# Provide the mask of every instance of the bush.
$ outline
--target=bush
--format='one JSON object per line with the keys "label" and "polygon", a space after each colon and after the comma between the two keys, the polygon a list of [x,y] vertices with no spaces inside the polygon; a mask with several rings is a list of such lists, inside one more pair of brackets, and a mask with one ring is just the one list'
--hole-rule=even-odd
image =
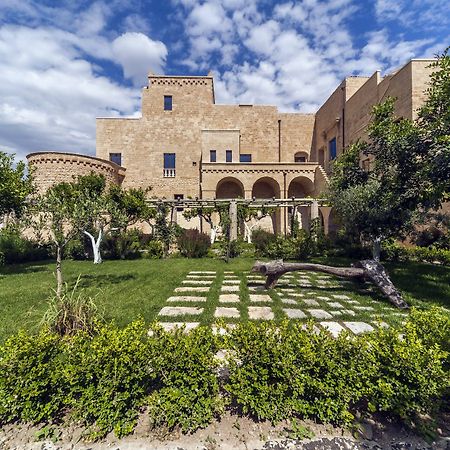
{"label": "bush", "polygon": [[0,231],[0,251],[3,255],[4,262],[7,264],[20,263],[44,260],[52,257],[51,245],[40,245],[29,239],[23,237],[19,231],[12,227],[8,227]]}
{"label": "bush", "polygon": [[296,238],[277,236],[275,240],[269,243],[261,255],[273,259],[287,259],[304,260],[313,254],[316,249],[316,245],[305,230],[299,230],[298,234]]}
{"label": "bush", "polygon": [[391,261],[414,261],[434,263],[438,262],[443,265],[450,265],[450,250],[447,250],[434,247],[406,247],[394,242],[388,242],[383,245],[382,254],[382,258]]}
{"label": "bush", "polygon": [[144,254],[145,257],[152,259],[162,259],[164,256],[164,243],[160,241],[155,239],[156,240],[150,240],[147,245],[146,247],[146,251]]}
{"label": "bush", "polygon": [[231,349],[235,357],[230,362],[230,378],[226,389],[243,412],[261,420],[270,420],[275,422],[297,416],[316,418],[324,422],[348,423],[354,418],[349,408],[358,402],[367,392],[368,380],[375,375],[372,359],[367,344],[359,339],[351,340],[345,335],[336,340],[327,332],[314,333],[311,325],[305,330],[300,324],[292,326],[286,321],[280,325],[267,323],[257,324],[250,323],[242,325],[232,332],[230,340]]}
{"label": "bush", "polygon": [[146,239],[143,233],[136,229],[132,229],[122,232],[112,232],[106,235],[103,244],[103,249],[102,254],[104,259],[136,259],[141,257],[141,252],[145,247],[146,243]]}
{"label": "bush", "polygon": [[[225,404],[256,418],[274,421],[299,417],[348,425],[357,416],[380,411],[412,422],[420,415],[433,414],[450,386],[449,365],[450,319],[443,310],[436,308],[425,312],[413,310],[411,316],[401,328],[380,328],[369,334],[355,336],[345,333],[335,339],[326,331],[315,332],[312,324],[306,327],[288,322],[242,323],[226,337],[215,337],[209,327],[200,327],[188,333],[181,330],[166,332],[156,324],[149,331],[141,319],[120,330],[113,324],[97,324],[93,334],[81,332],[62,338],[45,328],[34,336],[21,332],[11,337],[0,349],[0,425],[12,421],[50,422],[60,418],[66,411],[89,428],[92,437],[101,437],[113,430],[119,437],[133,431],[140,408],[147,405],[152,425],[180,429],[187,433],[208,424],[223,411]],[[228,350],[229,379],[220,382],[215,354],[220,347]]]}
{"label": "bush", "polygon": [[208,255],[208,251],[211,245],[208,235],[201,233],[196,229],[184,229],[178,239],[178,246],[181,254],[186,257],[191,258],[199,258],[204,257]]}
{"label": "bush", "polygon": [[256,252],[258,256],[264,256],[267,248],[270,244],[274,243],[276,239],[276,235],[272,233],[266,231],[262,229],[257,229],[252,232],[252,241],[255,247]]}
{"label": "bush", "polygon": [[90,242],[88,243],[82,238],[80,239],[72,239],[66,246],[64,251],[64,255],[66,259],[77,260],[85,260],[90,259],[90,254],[91,256],[92,251],[90,247]]}
{"label": "bush", "polygon": [[[131,433],[135,426],[140,406],[144,404],[146,396],[156,387],[155,382],[159,374],[154,369],[154,362],[156,355],[153,349],[153,341],[149,341],[147,335],[148,331],[143,321],[137,321],[120,330],[112,325],[99,326],[95,335],[91,337],[84,333],[80,333],[68,342],[64,350],[65,367],[63,383],[68,386],[67,403],[71,406],[74,418],[80,420],[91,429],[91,438],[102,437],[113,430],[118,437]],[[161,357],[169,357],[163,353]]]}
{"label": "bush", "polygon": [[47,329],[42,329],[38,335],[32,336],[21,331],[9,338],[0,349],[0,423],[4,423],[17,420],[35,423],[46,422],[58,417],[62,410],[64,404],[65,394],[64,386],[61,382],[62,368],[60,356],[63,344],[60,336],[52,333]]}
{"label": "bush", "polygon": [[179,330],[174,333],[167,333],[156,330],[155,353],[159,356],[156,361],[155,369],[160,383],[160,388],[151,395],[149,402],[149,413],[154,426],[162,425],[172,429],[177,426],[187,433],[208,425],[223,408],[223,402],[219,395],[219,384],[216,372],[217,362],[214,356],[218,350],[217,341],[209,327],[195,329],[186,335],[183,330]]}

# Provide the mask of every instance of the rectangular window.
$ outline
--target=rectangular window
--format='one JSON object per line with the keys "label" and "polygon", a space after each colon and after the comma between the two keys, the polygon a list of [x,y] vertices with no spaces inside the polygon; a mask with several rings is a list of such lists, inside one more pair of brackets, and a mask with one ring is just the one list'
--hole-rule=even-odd
{"label": "rectangular window", "polygon": [[226,150],[226,161],[227,163],[232,162],[232,150]]}
{"label": "rectangular window", "polygon": [[121,153],[110,153],[109,156],[110,161],[115,163],[119,165],[121,165]]}
{"label": "rectangular window", "polygon": [[[174,194],[174,199],[177,200],[183,200],[184,198],[184,194]],[[177,212],[179,212],[183,211],[183,207],[178,207],[176,208]]]}
{"label": "rectangular window", "polygon": [[337,155],[336,140],[336,138],[334,138],[329,141],[329,156],[330,160],[332,160],[336,159]]}
{"label": "rectangular window", "polygon": [[216,162],[216,150],[210,150],[210,162]]}
{"label": "rectangular window", "polygon": [[164,110],[169,111],[173,110],[172,109],[172,96],[164,96]]}
{"label": "rectangular window", "polygon": [[296,163],[301,163],[306,162],[306,156],[296,156],[295,155],[294,160]]}
{"label": "rectangular window", "polygon": [[164,153],[164,169],[175,169],[176,155],[175,153]]}
{"label": "rectangular window", "polygon": [[240,154],[240,162],[243,163],[251,163],[252,161],[252,155],[250,154]]}

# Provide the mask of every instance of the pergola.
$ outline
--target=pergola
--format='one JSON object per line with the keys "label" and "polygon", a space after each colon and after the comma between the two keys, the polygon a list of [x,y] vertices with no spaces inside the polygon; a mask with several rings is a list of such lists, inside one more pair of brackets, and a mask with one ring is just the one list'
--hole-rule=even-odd
{"label": "pergola", "polygon": [[238,222],[237,217],[237,206],[240,204],[248,206],[250,208],[260,209],[264,207],[269,208],[278,208],[283,211],[284,221],[284,234],[287,234],[287,222],[288,212],[291,216],[296,214],[299,207],[309,207],[311,221],[315,219],[319,218],[319,206],[321,209],[325,231],[327,233],[329,215],[331,208],[328,200],[320,198],[298,198],[294,197],[288,198],[254,198],[248,199],[241,198],[219,199],[202,199],[198,198],[192,199],[148,199],[148,204],[156,208],[163,203],[171,209],[171,217],[173,217],[175,211],[180,209],[216,207],[219,205],[228,205],[231,223],[230,238],[232,240],[237,239]]}

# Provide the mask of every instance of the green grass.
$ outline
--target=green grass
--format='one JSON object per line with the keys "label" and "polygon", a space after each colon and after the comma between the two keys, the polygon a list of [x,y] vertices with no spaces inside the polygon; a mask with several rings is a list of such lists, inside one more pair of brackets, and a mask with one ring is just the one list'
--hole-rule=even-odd
{"label": "green grass", "polygon": [[[72,287],[81,274],[80,287],[95,298],[107,321],[113,319],[122,326],[140,316],[149,322],[155,320],[160,310],[177,287],[191,270],[217,270],[217,277],[211,287],[206,304],[198,305],[206,309],[200,317],[182,317],[187,321],[199,321],[205,325],[214,322],[213,314],[218,302],[219,293],[224,271],[233,271],[241,280],[240,304],[220,305],[236,307],[241,311],[241,320],[248,320],[249,293],[245,276],[253,265],[254,259],[237,258],[228,264],[220,260],[208,258],[198,260],[175,258],[164,260],[105,261],[102,265],[95,265],[89,261],[64,261],[63,268],[66,282]],[[56,284],[54,273],[55,267],[53,261],[29,264],[8,266],[0,269],[0,303],[1,307],[0,342],[19,328],[35,330],[47,306],[47,302]],[[378,292],[373,286],[354,283],[345,283],[333,276],[328,287],[316,286],[317,273],[309,273],[313,286],[309,288],[298,288],[299,273],[295,273],[292,286],[278,286],[269,292],[273,301],[271,305],[277,321],[286,317],[281,309],[291,307],[281,303],[282,288],[294,288],[309,298],[338,294],[348,295],[352,299],[359,301],[361,306],[372,306],[374,311],[358,311],[357,317],[344,315],[334,320],[371,321],[378,317],[388,323],[395,323],[404,319]],[[395,284],[400,288],[411,305],[421,307],[437,304],[450,308],[450,268],[416,263],[386,264]],[[317,262],[339,265],[348,265],[350,261],[343,259],[327,260],[318,258]],[[320,307],[325,309],[326,304],[319,299]],[[179,319],[165,318],[164,321],[178,321]]]}

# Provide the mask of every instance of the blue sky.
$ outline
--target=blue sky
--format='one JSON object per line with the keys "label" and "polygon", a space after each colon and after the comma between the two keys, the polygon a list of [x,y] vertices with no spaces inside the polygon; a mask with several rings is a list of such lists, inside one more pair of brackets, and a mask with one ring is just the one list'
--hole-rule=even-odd
{"label": "blue sky", "polygon": [[66,0],[0,0],[0,149],[16,153],[21,159],[29,152],[43,150],[66,151],[95,154],[95,116],[139,116],[140,92],[148,72],[171,74],[205,74],[212,70],[215,77],[216,99],[218,103],[252,103],[277,105],[282,111],[314,112],[346,75],[368,75],[379,69],[384,74],[391,72],[412,58],[432,57],[450,44],[450,17],[447,0],[313,0],[291,1],[248,0],[110,0],[106,1]]}

